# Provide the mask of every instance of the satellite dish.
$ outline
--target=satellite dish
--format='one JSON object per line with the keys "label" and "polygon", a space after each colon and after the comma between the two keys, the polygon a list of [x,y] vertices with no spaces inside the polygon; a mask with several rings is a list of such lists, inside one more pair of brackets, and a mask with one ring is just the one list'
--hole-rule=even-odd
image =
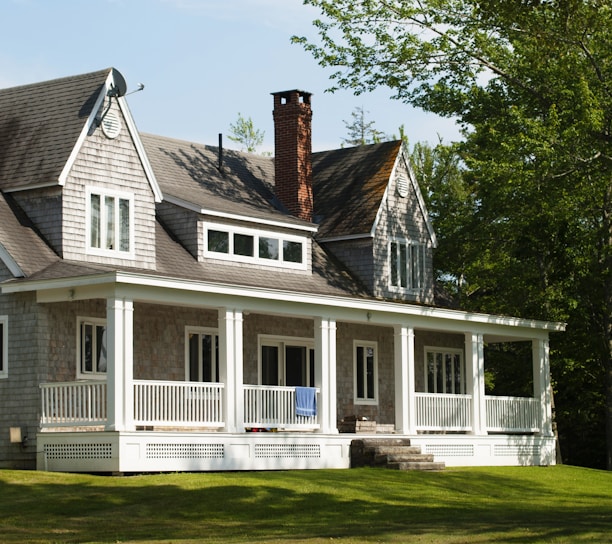
{"label": "satellite dish", "polygon": [[109,96],[121,97],[125,95],[127,91],[127,85],[125,80],[122,74],[117,70],[113,67],[112,74],[113,81],[111,84],[111,88],[109,92]]}

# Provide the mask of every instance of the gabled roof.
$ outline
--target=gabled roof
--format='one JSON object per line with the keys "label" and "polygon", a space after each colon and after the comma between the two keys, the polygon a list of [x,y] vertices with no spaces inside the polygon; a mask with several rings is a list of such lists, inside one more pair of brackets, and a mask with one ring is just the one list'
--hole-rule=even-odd
{"label": "gabled roof", "polygon": [[233,217],[252,218],[258,221],[280,223],[290,226],[303,227],[312,225],[286,213],[273,193],[274,165],[272,158],[222,149],[222,166],[219,170],[219,148],[185,141],[147,134],[141,134],[140,136],[152,167],[159,182],[165,200],[181,205],[201,213]]}
{"label": "gabled roof", "polygon": [[27,276],[52,264],[61,260],[44,242],[36,232],[23,213],[10,201],[10,197],[6,197],[0,191],[0,258],[15,277]]}
{"label": "gabled roof", "polygon": [[320,221],[318,238],[323,239],[331,236],[335,237],[369,235],[373,226],[397,158],[401,148],[401,141],[393,141],[377,144],[360,146],[316,153],[312,154],[314,206],[315,219]]}
{"label": "gabled roof", "polygon": [[0,189],[6,191],[58,184],[62,172],[93,110],[102,89],[112,69],[0,90]]}

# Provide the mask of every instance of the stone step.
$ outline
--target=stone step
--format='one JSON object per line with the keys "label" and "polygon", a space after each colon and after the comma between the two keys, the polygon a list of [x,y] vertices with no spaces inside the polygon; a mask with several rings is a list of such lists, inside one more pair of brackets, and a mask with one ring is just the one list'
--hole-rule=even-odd
{"label": "stone step", "polygon": [[369,447],[369,446],[364,448],[364,454],[373,455],[382,455],[405,454],[421,454],[421,448],[418,446],[379,446]]}
{"label": "stone step", "polygon": [[374,460],[375,464],[379,465],[384,464],[404,462],[421,462],[430,463],[434,462],[434,456],[431,454],[422,454],[399,453],[395,454],[379,454],[375,455]]}
{"label": "stone step", "polygon": [[352,444],[360,445],[364,447],[385,446],[410,446],[411,444],[410,439],[406,438],[365,438],[363,439],[356,439],[352,441]]}
{"label": "stone step", "polygon": [[445,466],[444,462],[435,462],[432,454],[423,454],[420,447],[410,445],[410,440],[406,438],[364,438],[351,441],[351,466],[355,467],[364,466],[377,466],[400,470],[422,470],[435,471],[444,470]]}
{"label": "stone step", "polygon": [[445,469],[445,463],[441,462],[392,462],[384,465],[386,468],[399,470],[406,471],[416,470],[421,471],[441,471]]}

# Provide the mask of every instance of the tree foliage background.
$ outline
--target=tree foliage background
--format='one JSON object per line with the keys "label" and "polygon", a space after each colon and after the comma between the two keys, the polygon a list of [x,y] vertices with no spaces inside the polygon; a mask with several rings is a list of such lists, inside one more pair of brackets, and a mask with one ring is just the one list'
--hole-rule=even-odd
{"label": "tree foliage background", "polygon": [[[394,98],[444,116],[456,116],[463,127],[464,140],[449,148],[415,149],[415,160],[430,161],[432,178],[422,178],[441,242],[436,258],[437,273],[467,309],[567,322],[567,332],[551,337],[551,362],[561,446],[566,462],[612,469],[612,126],[612,7],[609,0],[304,0],[319,9],[322,17],[315,21],[316,38],[294,37],[325,67],[335,68],[331,89],[348,88],[359,94],[381,86],[391,89]],[[455,160],[459,170],[446,179],[441,173]]]}

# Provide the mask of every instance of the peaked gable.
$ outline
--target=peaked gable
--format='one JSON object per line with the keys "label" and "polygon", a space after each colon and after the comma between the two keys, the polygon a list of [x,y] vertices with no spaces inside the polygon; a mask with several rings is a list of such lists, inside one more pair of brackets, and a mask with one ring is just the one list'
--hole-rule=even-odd
{"label": "peaked gable", "polygon": [[401,146],[400,140],[382,143],[314,153],[312,157],[313,169],[313,187],[315,207],[315,219],[320,220],[319,239],[369,235],[373,227]]}

